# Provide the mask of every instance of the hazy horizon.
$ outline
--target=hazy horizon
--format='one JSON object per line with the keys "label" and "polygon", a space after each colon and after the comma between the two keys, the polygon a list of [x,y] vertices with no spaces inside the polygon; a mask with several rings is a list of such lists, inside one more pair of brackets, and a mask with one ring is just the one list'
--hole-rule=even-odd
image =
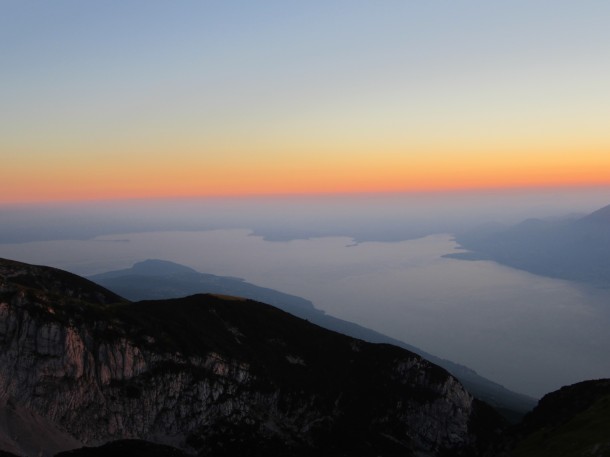
{"label": "hazy horizon", "polygon": [[528,218],[568,217],[577,214],[584,215],[610,203],[610,186],[578,188],[522,189],[449,192],[424,192],[274,196],[266,197],[256,196],[201,198],[188,198],[58,202],[49,203],[0,205],[0,243],[60,239],[85,239],[110,233],[164,230],[203,230],[219,228],[243,228],[250,229],[270,240],[285,240],[321,236],[351,236],[358,240],[399,241],[434,233],[449,233],[487,223],[514,224]]}
{"label": "hazy horizon", "polygon": [[[606,356],[610,343],[606,330],[610,322],[610,291],[570,282],[537,276],[488,261],[472,262],[442,258],[457,250],[450,233],[489,222],[511,225],[529,217],[557,218],[582,216],[610,203],[610,192],[599,189],[578,194],[536,193],[473,195],[398,195],[319,198],[233,200],[233,207],[224,200],[144,202],[96,206],[48,207],[46,217],[38,211],[13,219],[14,227],[4,223],[0,246],[0,256],[27,262],[51,265],[83,275],[130,267],[135,262],[153,258],[175,261],[206,273],[241,277],[255,284],[302,296],[328,313],[374,329],[443,358],[470,366],[482,375],[517,391],[538,396],[563,385],[592,377],[610,376],[610,361]],[[44,220],[54,221],[49,228],[44,226]],[[56,238],[63,233],[73,237]]]}

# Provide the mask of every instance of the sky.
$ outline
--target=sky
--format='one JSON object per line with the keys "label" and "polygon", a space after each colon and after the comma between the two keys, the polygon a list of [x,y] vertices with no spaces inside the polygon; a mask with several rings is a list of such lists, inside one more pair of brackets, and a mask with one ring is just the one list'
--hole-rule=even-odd
{"label": "sky", "polygon": [[469,190],[475,189],[610,186],[610,27],[610,3],[604,0],[422,1],[156,1],[7,0],[0,3],[0,159],[0,204],[163,197]]}

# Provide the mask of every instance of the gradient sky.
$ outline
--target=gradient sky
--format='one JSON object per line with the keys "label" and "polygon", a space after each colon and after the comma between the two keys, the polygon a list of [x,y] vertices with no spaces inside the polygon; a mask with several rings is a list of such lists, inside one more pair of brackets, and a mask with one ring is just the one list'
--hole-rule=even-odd
{"label": "gradient sky", "polygon": [[605,0],[427,1],[155,1],[5,0],[0,5],[0,204],[34,201],[177,196],[431,190],[471,188],[610,185],[610,2]]}

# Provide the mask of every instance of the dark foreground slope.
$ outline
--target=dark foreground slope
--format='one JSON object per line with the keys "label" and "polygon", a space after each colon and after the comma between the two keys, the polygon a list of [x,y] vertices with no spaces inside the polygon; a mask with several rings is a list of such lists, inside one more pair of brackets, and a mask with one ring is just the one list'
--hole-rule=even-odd
{"label": "dark foreground slope", "polygon": [[[86,446],[94,446],[115,440],[134,438],[172,446],[205,456],[311,456],[476,455],[503,425],[494,412],[474,399],[453,376],[411,352],[389,345],[371,344],[329,331],[262,303],[212,295],[197,295],[181,299],[130,303],[78,277],[53,269],[0,260],[0,395]],[[23,454],[18,437],[9,451]],[[52,454],[41,441],[41,453]]]}
{"label": "dark foreground slope", "polygon": [[192,455],[173,447],[141,440],[127,439],[125,440],[118,440],[94,447],[84,447],[59,453],[54,457],[190,457]]}
{"label": "dark foreground slope", "polygon": [[322,327],[369,342],[392,344],[416,353],[428,360],[444,368],[457,378],[475,397],[488,403],[514,422],[518,420],[535,406],[536,400],[527,396],[513,392],[479,375],[474,371],[462,365],[436,357],[418,348],[365,327],[329,315],[315,308],[311,302],[302,298],[254,285],[237,278],[202,273],[185,266],[164,260],[151,259],[134,264],[131,268],[93,275],[89,279],[118,294],[131,300],[160,299],[178,298],[198,293],[210,293],[225,294],[245,297],[270,304]]}
{"label": "dark foreground slope", "polygon": [[610,457],[610,379],[587,381],[564,387],[543,397],[536,408],[527,416],[518,428],[513,444],[514,448],[509,455],[513,457],[579,457],[583,456],[596,457]]}

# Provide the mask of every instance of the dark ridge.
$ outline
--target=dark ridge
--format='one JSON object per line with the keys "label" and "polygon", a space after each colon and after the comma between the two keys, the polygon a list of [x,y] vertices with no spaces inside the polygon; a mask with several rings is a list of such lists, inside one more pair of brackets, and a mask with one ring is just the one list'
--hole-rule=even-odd
{"label": "dark ridge", "polygon": [[121,302],[125,302],[124,298],[95,283],[84,278],[66,271],[51,267],[32,265],[12,260],[0,258],[0,275],[10,279],[10,283],[32,290],[37,290],[52,295],[59,295],[76,300],[81,300],[93,304],[107,304]]}
{"label": "dark ridge", "polygon": [[242,296],[273,305],[296,316],[307,320],[324,328],[370,342],[392,344],[416,353],[435,364],[443,367],[459,379],[474,396],[490,404],[510,421],[516,423],[536,405],[536,399],[513,392],[498,384],[488,380],[467,367],[434,356],[413,346],[354,323],[331,316],[315,308],[312,303],[302,298],[250,284],[239,279],[200,273],[188,267],[162,260],[148,260],[134,264],[132,268],[99,274],[89,278],[123,296],[135,301],[177,298],[200,293],[215,293]]}
{"label": "dark ridge", "polygon": [[[415,354],[394,346],[383,344],[360,344],[356,364],[353,345],[356,340],[313,324],[269,305],[250,300],[234,299],[207,294],[202,294],[171,300],[138,302],[131,305],[117,308],[117,315],[130,324],[132,335],[145,341],[147,335],[155,335],[158,342],[157,351],[178,352],[186,356],[202,356],[212,352],[219,352],[257,367],[260,375],[270,376],[284,383],[316,390],[330,379],[333,386],[330,390],[341,389],[358,379],[383,378],[383,366],[395,359],[408,355],[420,358]],[[422,360],[428,367],[432,376],[438,380],[450,375],[443,369],[426,361]],[[353,364],[347,372],[345,365],[337,360],[348,361]],[[303,363],[292,363],[287,359],[291,355]]]}
{"label": "dark ridge", "polygon": [[610,457],[610,379],[587,381],[564,387],[543,397],[536,408],[524,418],[521,424],[516,427],[506,449],[512,449],[507,455],[514,457],[580,457],[584,456],[597,457]]}
{"label": "dark ridge", "polygon": [[[598,380],[590,380],[567,386],[565,386],[558,390],[545,395],[531,412],[526,415],[523,421],[523,428],[531,430],[548,426],[555,427],[565,423],[578,414],[591,407],[596,401],[605,396],[610,396],[610,379],[602,379]],[[608,417],[608,423],[610,426],[610,417]]]}
{"label": "dark ridge", "polygon": [[191,268],[164,260],[151,259],[135,263],[131,268],[94,275],[87,278],[100,285],[113,291],[122,296],[134,301],[176,298],[199,293],[212,293],[241,296],[294,311],[301,309],[315,310],[313,304],[309,301],[299,297],[249,283],[240,278],[201,273]]}
{"label": "dark ridge", "polygon": [[610,225],[610,204],[580,219],[579,222],[590,223],[604,225]]}
{"label": "dark ridge", "polygon": [[96,447],[87,447],[58,453],[54,457],[192,457],[192,455],[170,446],[148,442],[141,440],[118,440]]}

